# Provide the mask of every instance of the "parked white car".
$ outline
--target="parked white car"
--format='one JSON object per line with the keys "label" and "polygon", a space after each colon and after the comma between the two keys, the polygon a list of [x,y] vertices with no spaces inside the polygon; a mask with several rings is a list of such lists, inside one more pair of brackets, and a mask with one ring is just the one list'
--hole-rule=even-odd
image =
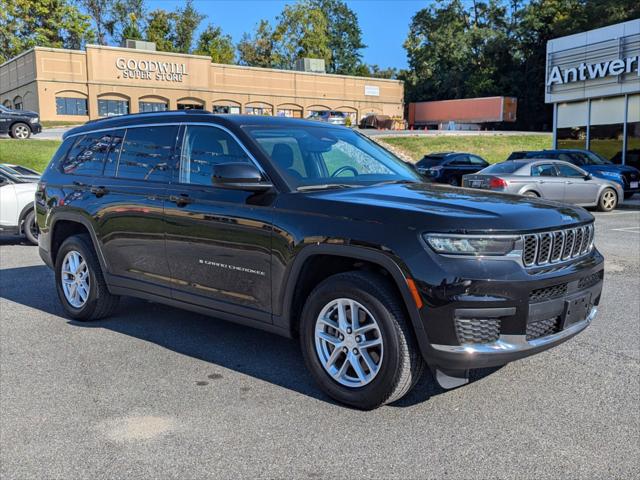
{"label": "parked white car", "polygon": [[35,220],[34,201],[37,183],[31,182],[26,183],[15,177],[0,171],[0,234],[7,234],[24,235],[31,244],[38,244],[38,228]]}

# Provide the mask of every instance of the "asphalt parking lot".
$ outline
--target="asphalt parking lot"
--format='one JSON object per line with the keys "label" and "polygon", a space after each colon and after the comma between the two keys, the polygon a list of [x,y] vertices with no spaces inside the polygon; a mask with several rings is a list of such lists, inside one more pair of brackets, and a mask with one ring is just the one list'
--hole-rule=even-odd
{"label": "asphalt parking lot", "polygon": [[415,390],[398,404],[367,413],[337,405],[323,395],[306,373],[296,342],[195,314],[137,300],[123,300],[116,317],[91,324],[81,324],[62,318],[51,273],[39,259],[36,248],[9,237],[0,237],[0,478],[14,478],[330,478],[637,478],[640,462],[640,210],[622,210],[607,214],[596,214],[596,242],[607,258],[604,294],[599,315],[585,332],[559,347],[497,370],[477,372],[473,383],[453,391],[442,391],[426,374]]}

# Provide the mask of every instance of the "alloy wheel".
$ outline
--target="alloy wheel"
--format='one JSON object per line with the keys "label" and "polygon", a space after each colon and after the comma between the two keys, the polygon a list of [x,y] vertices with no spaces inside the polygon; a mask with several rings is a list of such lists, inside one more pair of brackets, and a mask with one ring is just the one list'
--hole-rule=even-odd
{"label": "alloy wheel", "polygon": [[384,348],[382,335],[378,323],[372,314],[362,304],[352,299],[340,298],[331,301],[322,309],[316,320],[315,335],[316,354],[325,371],[337,382],[344,386],[354,388],[361,387],[371,382],[379,372],[383,359]]}
{"label": "alloy wheel", "polygon": [[19,125],[15,127],[14,132],[15,137],[19,139],[27,139],[29,136],[29,128],[23,125]]}
{"label": "alloy wheel", "polygon": [[82,308],[87,301],[90,290],[90,280],[88,264],[79,252],[72,250],[67,253],[62,262],[61,282],[62,289],[66,299],[73,308]]}
{"label": "alloy wheel", "polygon": [[612,191],[606,191],[603,195],[603,201],[602,199],[603,207],[607,210],[611,210],[615,207],[616,203],[616,194]]}

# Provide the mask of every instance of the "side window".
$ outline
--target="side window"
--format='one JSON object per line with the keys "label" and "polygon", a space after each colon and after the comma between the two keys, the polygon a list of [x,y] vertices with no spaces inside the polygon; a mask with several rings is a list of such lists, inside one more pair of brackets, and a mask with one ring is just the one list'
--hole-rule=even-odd
{"label": "side window", "polygon": [[251,161],[245,152],[230,134],[220,128],[208,126],[186,126],[182,148],[179,178],[181,183],[185,183],[210,186],[213,169],[214,165],[225,163],[249,162]]}
{"label": "side window", "polygon": [[486,163],[482,158],[472,155],[470,155],[469,158],[471,164],[475,166],[484,166],[487,164]]}
{"label": "side window", "polygon": [[116,177],[132,179],[156,181],[169,181],[174,148],[178,131],[178,126],[159,126],[157,127],[150,127],[128,128],[123,139],[116,172]]}
{"label": "side window", "polygon": [[569,165],[563,164],[556,164],[556,168],[557,167],[559,172],[559,176],[566,177],[583,177],[584,174],[579,170]]}
{"label": "side window", "polygon": [[104,162],[111,140],[110,132],[104,133],[90,133],[78,138],[66,157],[60,164],[60,170],[65,174],[88,175],[102,175]]}
{"label": "side window", "polygon": [[121,149],[125,133],[124,128],[119,130],[115,130],[110,133],[112,140],[107,153],[104,171],[104,177],[113,177],[115,176]]}
{"label": "side window", "polygon": [[538,177],[543,177],[558,176],[555,167],[551,164],[541,164],[531,167],[531,176]]}
{"label": "side window", "polygon": [[466,155],[458,155],[453,161],[449,162],[449,165],[456,166],[465,166],[470,165],[470,161],[468,156]]}

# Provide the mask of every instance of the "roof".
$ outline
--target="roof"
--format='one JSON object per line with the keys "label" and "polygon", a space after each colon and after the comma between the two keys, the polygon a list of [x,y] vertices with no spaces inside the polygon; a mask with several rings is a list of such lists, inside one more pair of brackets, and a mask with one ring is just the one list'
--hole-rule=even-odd
{"label": "roof", "polygon": [[212,123],[228,126],[240,127],[253,125],[260,126],[322,126],[328,128],[345,128],[315,121],[282,117],[251,115],[214,114],[204,110],[181,110],[176,111],[152,112],[106,117],[90,121],[81,126],[72,129],[64,134],[63,138],[81,133],[104,129],[125,128],[131,125],[138,125],[181,122]]}

